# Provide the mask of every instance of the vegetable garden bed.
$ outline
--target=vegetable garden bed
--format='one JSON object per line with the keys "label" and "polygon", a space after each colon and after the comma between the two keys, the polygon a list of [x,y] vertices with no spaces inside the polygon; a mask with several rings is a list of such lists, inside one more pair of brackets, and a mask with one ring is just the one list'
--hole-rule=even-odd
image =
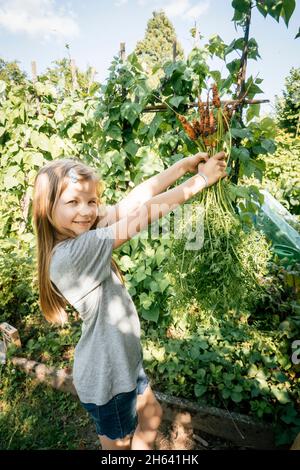
{"label": "vegetable garden bed", "polygon": [[[202,431],[207,434],[223,438],[245,448],[264,449],[275,449],[274,436],[271,426],[265,425],[244,415],[236,413],[230,413],[229,411],[207,406],[202,406],[184,399],[170,396],[159,392],[155,392],[157,398],[160,402],[164,411],[163,420],[183,429],[187,432],[192,430],[193,432]],[[14,366],[26,372],[37,380],[46,384],[63,392],[67,392],[77,396],[75,389],[72,382],[72,376],[69,370],[63,369],[56,369],[53,367],[48,367],[44,364],[18,357],[12,357],[11,361]]]}

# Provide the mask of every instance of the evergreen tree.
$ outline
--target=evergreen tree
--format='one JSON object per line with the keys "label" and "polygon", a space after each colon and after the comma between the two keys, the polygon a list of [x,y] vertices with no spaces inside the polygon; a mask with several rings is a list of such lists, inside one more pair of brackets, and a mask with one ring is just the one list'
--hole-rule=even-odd
{"label": "evergreen tree", "polygon": [[290,133],[295,136],[300,134],[300,68],[292,68],[289,75],[285,81],[285,89],[283,92],[283,97],[277,100],[276,104],[277,118],[279,127]]}
{"label": "evergreen tree", "polygon": [[138,42],[135,49],[135,53],[139,58],[141,62],[145,62],[150,67],[173,59],[173,41],[177,41],[176,49],[177,53],[177,58],[182,59],[184,58],[183,50],[180,44],[178,43],[175,30],[172,24],[163,11],[153,12],[153,17],[148,22],[144,39]]}

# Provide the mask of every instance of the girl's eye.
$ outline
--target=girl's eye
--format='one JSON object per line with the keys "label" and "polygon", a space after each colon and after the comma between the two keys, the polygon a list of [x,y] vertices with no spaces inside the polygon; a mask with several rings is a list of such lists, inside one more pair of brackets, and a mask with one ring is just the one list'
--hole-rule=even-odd
{"label": "girl's eye", "polygon": [[98,202],[94,201],[90,201],[91,203],[96,204]]}
{"label": "girl's eye", "polygon": [[69,201],[68,204],[75,203],[77,201],[73,200],[71,201]]}

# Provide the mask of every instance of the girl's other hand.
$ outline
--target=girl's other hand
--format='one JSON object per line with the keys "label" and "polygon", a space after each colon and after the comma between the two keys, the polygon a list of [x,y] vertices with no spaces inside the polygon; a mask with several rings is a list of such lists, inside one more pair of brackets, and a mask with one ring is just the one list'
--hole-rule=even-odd
{"label": "girl's other hand", "polygon": [[185,167],[185,171],[188,172],[196,174],[199,170],[199,166],[201,166],[208,161],[208,153],[198,152],[197,154],[187,157],[184,158],[183,161]]}
{"label": "girl's other hand", "polygon": [[226,169],[226,162],[223,160],[227,157],[224,152],[219,152],[212,157],[203,165],[198,165],[198,171],[202,172],[207,176],[208,182],[208,186],[215,184],[218,180],[227,176]]}

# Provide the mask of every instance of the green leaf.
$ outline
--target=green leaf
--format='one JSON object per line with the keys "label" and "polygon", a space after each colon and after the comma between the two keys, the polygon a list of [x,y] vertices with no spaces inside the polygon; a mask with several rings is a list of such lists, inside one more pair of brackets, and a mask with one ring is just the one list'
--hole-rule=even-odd
{"label": "green leaf", "polygon": [[274,18],[278,23],[279,21],[280,15],[282,12],[282,0],[280,1],[277,0],[275,4],[274,5],[274,0],[271,0],[271,4],[269,5],[268,6],[268,14]]}
{"label": "green leaf", "polygon": [[145,279],[146,279],[147,276],[146,275],[143,269],[141,269],[137,271],[134,277],[137,282],[139,283]]}
{"label": "green leaf", "polygon": [[117,141],[123,142],[122,141],[122,132],[119,126],[111,123],[106,131],[107,136],[108,136]]}
{"label": "green leaf", "polygon": [[62,122],[65,118],[65,117],[60,108],[58,107],[54,114],[53,118],[56,123]]}
{"label": "green leaf", "polygon": [[230,74],[226,79],[221,81],[221,85],[220,85],[219,90],[221,93],[224,89],[225,90],[228,92],[231,86],[234,82],[234,77]]}
{"label": "green leaf", "polygon": [[196,397],[198,398],[205,394],[207,390],[207,386],[202,384],[196,384],[194,387],[194,392]]}
{"label": "green leaf", "polygon": [[31,144],[34,148],[38,148],[42,150],[47,151],[49,150],[49,138],[45,135],[47,134],[40,133],[34,130],[33,130],[31,134],[30,140]]}
{"label": "green leaf", "polygon": [[269,139],[265,139],[261,141],[261,145],[267,152],[268,153],[274,153],[276,149],[276,146],[273,140]]}
{"label": "green leaf", "polygon": [[258,51],[258,45],[255,39],[253,38],[252,37],[249,41],[248,46],[248,57],[252,59],[256,60],[256,59],[261,57]]}
{"label": "green leaf", "polygon": [[245,148],[241,148],[233,147],[232,150],[231,154],[233,159],[235,160],[239,160],[243,162],[247,162],[250,158],[250,156],[249,151]]}
{"label": "green leaf", "polygon": [[9,175],[4,177],[4,186],[6,190],[9,190],[19,185],[19,181],[13,176],[9,176]]}
{"label": "green leaf", "polygon": [[284,404],[291,402],[291,400],[288,394],[287,390],[281,390],[279,389],[275,386],[271,386],[271,391],[276,398],[279,402],[279,403]]}
{"label": "green leaf", "polygon": [[[160,309],[157,305],[154,305],[148,310],[141,308],[141,312],[142,316],[145,320],[152,321],[156,323],[157,323],[158,319],[159,319]],[[163,357],[162,358],[163,360]]]}
{"label": "green leaf", "polygon": [[161,124],[164,120],[163,113],[156,113],[150,124],[150,125],[148,133],[149,138],[150,138],[154,137],[157,131]]}
{"label": "green leaf", "polygon": [[273,372],[273,375],[275,379],[281,383],[289,382],[289,380],[288,376],[284,374],[280,371],[277,371]]}
{"label": "green leaf", "polygon": [[129,154],[134,157],[136,154],[139,147],[138,146],[134,141],[129,141],[124,147],[125,151]]}
{"label": "green leaf", "polygon": [[283,17],[287,27],[288,27],[289,21],[295,9],[296,3],[296,1],[294,0],[283,0],[283,8],[282,6],[283,12]]}
{"label": "green leaf", "polygon": [[121,105],[121,116],[129,121],[132,126],[136,120],[139,116],[142,110],[142,106],[136,103],[127,102]]}
{"label": "green leaf", "polygon": [[146,293],[142,293],[139,297],[140,303],[144,309],[148,310],[152,304],[153,302],[153,298],[152,298],[148,295]]}
{"label": "green leaf", "polygon": [[158,283],[155,281],[151,281],[150,284],[150,290],[153,292],[160,292],[160,288]]}
{"label": "green leaf", "polygon": [[240,38],[236,40],[233,40],[230,45],[225,48],[224,54],[225,56],[228,55],[235,50],[243,50],[244,44],[244,38]]}
{"label": "green leaf", "polygon": [[181,102],[185,100],[185,97],[183,96],[174,96],[176,97],[172,97],[169,101],[169,103],[172,107],[173,106],[177,108]]}
{"label": "green leaf", "polygon": [[227,64],[226,65],[227,68],[232,75],[236,74],[239,70],[240,66],[240,59],[236,59],[231,62]]}
{"label": "green leaf", "polygon": [[236,392],[232,392],[231,394],[231,398],[234,402],[238,403],[242,401],[243,397],[241,393]]}
{"label": "green leaf", "polygon": [[221,72],[217,70],[213,71],[210,71],[210,74],[211,76],[218,85],[221,83]]}
{"label": "green leaf", "polygon": [[296,35],[294,39],[300,38],[300,26],[298,32]]}
{"label": "green leaf", "polygon": [[255,117],[259,117],[260,111],[260,104],[252,104],[254,105],[250,105],[247,111],[246,118],[247,116],[247,122],[249,122]]}
{"label": "green leaf", "polygon": [[254,83],[253,82],[249,88],[247,88],[247,84],[246,87],[246,89],[248,89],[247,95],[251,100],[256,94],[260,94],[263,93],[263,90]]}
{"label": "green leaf", "polygon": [[206,340],[202,339],[203,340],[198,341],[198,343],[197,343],[200,349],[205,350],[209,348],[209,345]]}
{"label": "green leaf", "polygon": [[80,121],[79,120],[73,124],[67,131],[67,134],[69,138],[72,138],[74,135],[82,133],[81,132],[81,125],[82,125]]}
{"label": "green leaf", "polygon": [[266,117],[260,121],[260,127],[263,132],[269,137],[275,137],[276,135],[276,127],[275,122],[272,118],[268,117]]}
{"label": "green leaf", "polygon": [[239,128],[241,129],[236,128],[232,128],[231,131],[231,133],[234,138],[239,138],[241,139],[246,138],[250,138],[252,135],[251,131],[249,129],[245,128]]}
{"label": "green leaf", "polygon": [[256,6],[257,6],[259,12],[265,17],[267,16],[268,12],[268,8],[264,1],[259,1],[261,2],[256,2]]}
{"label": "green leaf", "polygon": [[250,1],[248,0],[232,0],[232,7],[237,11],[240,13],[246,13],[249,11],[250,5]]}
{"label": "green leaf", "polygon": [[49,150],[53,159],[55,159],[59,157],[63,152],[64,144],[63,140],[59,137],[56,135],[54,134],[50,137]]}
{"label": "green leaf", "polygon": [[31,163],[36,166],[41,167],[45,162],[45,161],[44,157],[42,153],[33,153],[31,156]]}
{"label": "green leaf", "polygon": [[257,375],[258,371],[257,366],[255,364],[251,364],[251,365],[248,370],[247,373],[248,377],[253,378]]}
{"label": "green leaf", "polygon": [[163,246],[159,246],[155,254],[155,259],[158,267],[161,263],[166,257],[166,255],[165,250]]}
{"label": "green leaf", "polygon": [[118,106],[119,107],[114,107],[110,109],[109,110],[109,119],[111,122],[114,121],[118,121],[120,117],[120,107]]}
{"label": "green leaf", "polygon": [[223,59],[224,59],[224,51],[226,46],[224,42],[220,36],[218,35],[213,35],[209,40],[209,44],[208,49],[211,55],[215,55],[220,58]]}

